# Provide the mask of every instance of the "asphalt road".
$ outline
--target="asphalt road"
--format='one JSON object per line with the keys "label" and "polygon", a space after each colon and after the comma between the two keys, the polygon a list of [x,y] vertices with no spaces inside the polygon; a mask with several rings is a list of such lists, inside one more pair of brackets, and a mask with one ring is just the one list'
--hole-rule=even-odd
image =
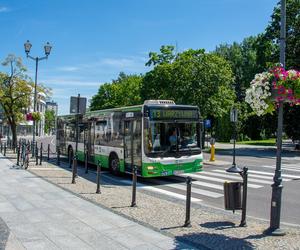
{"label": "asphalt road", "polygon": [[[300,196],[299,192],[300,188],[300,152],[283,152],[282,157],[282,175],[284,180],[283,183],[282,204],[281,221],[283,222],[300,225]],[[252,149],[237,149],[237,155],[236,162],[239,167],[247,166],[249,169],[249,178],[253,178],[254,180],[248,183],[255,183],[255,181],[262,180],[272,181],[276,164],[276,151],[272,149],[266,149],[268,150],[250,148]],[[271,197],[271,190],[272,192],[271,184],[262,184],[263,187],[256,189],[248,188],[248,214],[257,217],[269,220],[270,215]],[[231,150],[223,150],[215,157],[219,160],[230,162],[232,162]],[[218,207],[223,207],[223,198],[211,200],[206,201],[207,204]],[[225,166],[206,166],[205,169],[214,170],[224,170],[232,164]],[[266,177],[272,177],[272,178],[266,180]],[[251,172],[251,170],[256,172]]]}
{"label": "asphalt road", "polygon": [[[270,214],[271,186],[276,163],[276,150],[269,148],[267,149],[250,147],[252,148],[237,148],[237,153],[236,162],[239,167],[247,166],[249,168],[247,212],[247,215],[269,220]],[[193,179],[192,194],[192,202],[195,207],[198,203],[224,209],[223,183],[226,181],[242,181],[241,177],[237,174],[228,174],[225,170],[232,164],[232,150],[229,149],[217,151],[216,160],[222,163],[217,166],[205,164],[204,171],[199,173],[189,174]],[[283,152],[282,157],[282,163],[283,187],[281,221],[287,223],[298,225],[300,226],[300,152]],[[162,198],[170,197],[184,201],[186,188],[185,179],[186,175],[181,176],[165,177],[158,178],[144,179],[139,178],[138,185],[138,189],[143,189],[154,193]],[[115,177],[106,172],[103,177],[123,185],[131,185],[131,176]],[[41,139],[44,145],[51,143],[51,151],[55,152],[55,140],[51,137]],[[209,154],[204,153],[204,158],[209,160]]]}

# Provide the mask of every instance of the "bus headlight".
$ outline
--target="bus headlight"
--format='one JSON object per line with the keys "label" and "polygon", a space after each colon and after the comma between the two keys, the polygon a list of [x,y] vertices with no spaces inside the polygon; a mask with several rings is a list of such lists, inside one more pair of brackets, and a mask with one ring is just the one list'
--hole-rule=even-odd
{"label": "bus headlight", "polygon": [[147,169],[150,170],[154,170],[154,166],[147,166]]}

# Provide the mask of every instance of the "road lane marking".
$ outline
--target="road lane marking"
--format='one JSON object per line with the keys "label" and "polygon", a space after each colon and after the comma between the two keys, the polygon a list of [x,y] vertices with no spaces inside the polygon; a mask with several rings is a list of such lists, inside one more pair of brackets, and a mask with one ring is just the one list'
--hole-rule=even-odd
{"label": "road lane marking", "polygon": [[[186,200],[186,195],[177,194],[177,193],[162,189],[150,186],[145,185],[140,183],[137,183],[137,188],[146,190],[151,191],[158,193],[160,193],[169,196],[179,199],[184,200]],[[123,184],[132,185],[132,181],[128,180],[117,180]],[[197,203],[197,202],[201,202],[202,200],[197,198],[191,197],[191,201]]]}
{"label": "road lane marking", "polygon": [[[222,174],[218,173],[206,172],[204,173],[203,171],[202,175],[207,175],[211,176],[222,177],[235,180],[242,181],[242,180],[241,176],[237,176],[237,175],[230,173],[232,174],[226,173]],[[251,178],[248,177],[248,181],[250,182],[254,182],[264,184],[272,184],[273,182],[265,180],[260,180],[259,178],[259,180]]]}
{"label": "road lane marking", "polygon": [[[182,174],[182,176],[189,176],[196,179],[200,179],[209,180],[211,181],[224,183],[225,182],[230,180],[227,180],[213,177],[205,176],[202,175],[202,173],[201,171],[201,175],[193,174]],[[254,184],[248,183],[248,187],[253,188],[261,188],[264,186]],[[240,179],[241,181],[241,178]]]}
{"label": "road lane marking", "polygon": [[[288,165],[283,165],[282,168],[282,170],[296,172],[300,172],[300,169],[299,168],[295,168],[287,166]],[[263,166],[259,166],[264,168],[273,169],[273,171],[276,167],[277,166],[264,165]]]}
{"label": "road lane marking", "polygon": [[218,184],[209,183],[201,181],[193,181],[192,183],[193,187],[194,185],[198,186],[202,186],[211,188],[215,189],[222,190],[224,189],[223,185],[216,185]]}
{"label": "road lane marking", "polygon": [[[265,172],[252,170],[247,170],[251,173],[256,173],[261,174],[274,176],[274,173]],[[291,179],[300,178],[300,176],[285,174],[281,174],[282,177],[293,178]]]}
{"label": "road lane marking", "polygon": [[[248,175],[251,177],[262,179],[269,179],[273,180],[273,177],[271,176],[265,176],[253,174]],[[218,170],[214,170],[212,171],[224,173],[224,170],[222,170],[216,169]],[[281,180],[286,181],[291,181],[291,179],[288,179],[284,178]]]}
{"label": "road lane marking", "polygon": [[[201,195],[210,197],[215,198],[223,197],[223,194],[218,193],[206,190],[194,188],[192,186],[192,193],[195,193]],[[183,184],[169,183],[171,184],[163,184],[160,186],[164,186],[173,188],[186,191],[186,186],[185,184],[181,185]]]}

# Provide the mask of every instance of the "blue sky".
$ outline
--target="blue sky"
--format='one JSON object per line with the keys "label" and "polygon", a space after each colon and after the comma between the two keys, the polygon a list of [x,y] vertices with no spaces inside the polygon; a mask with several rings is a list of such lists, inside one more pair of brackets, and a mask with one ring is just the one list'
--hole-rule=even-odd
{"label": "blue sky", "polygon": [[[161,45],[172,44],[177,46],[179,52],[189,48],[197,49],[202,47],[208,51],[214,50],[216,46],[222,43],[230,43],[243,40],[245,37],[262,32],[270,20],[270,16],[277,1],[273,0],[254,0],[248,1],[234,0],[85,0],[0,0],[0,16],[1,38],[0,60],[2,61],[8,54],[12,53],[23,58],[23,62],[28,69],[28,75],[34,79],[35,62],[26,58],[23,45],[28,38],[33,45],[31,52],[31,56],[43,56],[43,44],[48,41],[52,44],[53,48],[48,60],[40,62],[38,80],[53,89],[53,100],[59,103],[59,114],[68,114],[70,96],[80,94],[89,98],[96,94],[100,84],[116,78],[120,71],[130,74],[147,72],[149,68],[144,66],[150,51],[158,51]],[[8,70],[0,66],[1,71]]]}

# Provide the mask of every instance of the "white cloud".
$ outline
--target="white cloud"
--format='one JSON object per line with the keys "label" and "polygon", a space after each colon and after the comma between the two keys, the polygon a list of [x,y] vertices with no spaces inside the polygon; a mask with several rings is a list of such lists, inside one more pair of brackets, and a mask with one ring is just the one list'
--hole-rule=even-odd
{"label": "white cloud", "polygon": [[0,6],[0,13],[3,12],[9,12],[10,10],[10,9],[4,6]]}
{"label": "white cloud", "polygon": [[97,61],[92,62],[88,64],[75,65],[70,67],[65,67],[71,69],[75,68],[79,71],[87,71],[89,70],[94,72],[99,71],[101,71],[104,67],[106,72],[108,70],[119,72],[122,71],[128,71],[138,73],[142,73],[144,70],[146,61],[147,61],[146,57],[137,56],[133,56],[131,57],[111,57],[103,58]]}
{"label": "white cloud", "polygon": [[41,82],[45,83],[46,86],[54,86],[52,85],[59,86],[63,86],[65,85],[66,87],[79,86],[84,88],[85,87],[92,87],[99,86],[103,83],[101,83],[97,81],[91,81],[75,79],[57,78],[50,78],[48,79],[44,79],[39,82]]}
{"label": "white cloud", "polygon": [[61,67],[57,68],[57,70],[67,72],[72,72],[80,70],[80,67],[70,66],[63,66],[65,67]]}

